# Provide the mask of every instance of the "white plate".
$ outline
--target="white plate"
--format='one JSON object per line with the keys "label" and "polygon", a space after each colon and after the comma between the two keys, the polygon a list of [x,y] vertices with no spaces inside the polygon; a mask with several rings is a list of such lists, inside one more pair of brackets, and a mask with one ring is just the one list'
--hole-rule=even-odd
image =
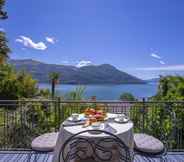
{"label": "white plate", "polygon": [[114,121],[118,123],[127,123],[129,120],[129,118],[125,117],[127,118],[121,118],[123,119],[117,118],[115,118]]}
{"label": "white plate", "polygon": [[77,117],[79,118],[75,119],[71,117],[70,116],[67,120],[71,122],[77,122],[81,121],[81,118]]}
{"label": "white plate", "polygon": [[109,113],[107,113],[107,118],[109,119],[113,119],[117,117],[117,114]]}

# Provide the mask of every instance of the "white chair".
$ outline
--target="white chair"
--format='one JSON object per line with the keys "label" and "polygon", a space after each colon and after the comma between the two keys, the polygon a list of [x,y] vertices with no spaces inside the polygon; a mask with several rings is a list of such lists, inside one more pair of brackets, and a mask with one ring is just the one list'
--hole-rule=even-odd
{"label": "white chair", "polygon": [[144,156],[149,157],[158,158],[162,161],[166,160],[165,159],[166,153],[167,153],[166,148],[162,142],[158,139],[150,135],[142,133],[136,133],[138,134],[134,134],[134,144],[135,154],[143,155]]}
{"label": "white chair", "polygon": [[[59,133],[57,132],[53,132],[51,133],[46,133],[37,137],[32,141],[31,145],[32,151],[33,149],[33,153],[35,156],[34,161],[37,161],[37,155],[39,154],[50,153],[54,151],[56,144],[58,136]],[[31,157],[32,156],[28,157],[31,158]]]}

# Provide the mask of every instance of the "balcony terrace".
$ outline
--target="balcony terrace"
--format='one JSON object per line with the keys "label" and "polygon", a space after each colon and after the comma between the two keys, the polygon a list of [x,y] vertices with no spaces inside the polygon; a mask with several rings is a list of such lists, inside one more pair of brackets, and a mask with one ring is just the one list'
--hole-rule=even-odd
{"label": "balcony terrace", "polygon": [[[0,162],[13,162],[15,161],[20,162],[27,161],[28,154],[31,154],[31,141],[37,136],[47,132],[58,131],[62,122],[73,113],[82,113],[87,107],[100,108],[112,113],[123,113],[130,117],[134,124],[134,132],[141,132],[148,133],[158,138],[167,142],[168,149],[167,162],[184,162],[184,129],[183,122],[184,102],[150,102],[142,101],[132,102],[110,101],[63,101],[59,99],[55,100],[38,100],[0,101]],[[43,161],[48,162],[52,161],[52,154],[39,154],[37,161],[39,162]],[[134,162],[158,161],[155,159],[136,155]]]}

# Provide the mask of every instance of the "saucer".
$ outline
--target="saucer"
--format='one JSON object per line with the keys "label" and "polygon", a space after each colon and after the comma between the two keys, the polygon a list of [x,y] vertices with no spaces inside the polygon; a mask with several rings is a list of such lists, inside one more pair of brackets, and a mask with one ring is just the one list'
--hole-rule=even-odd
{"label": "saucer", "polygon": [[89,128],[89,130],[93,130],[94,131],[89,131],[89,133],[94,134],[99,134],[103,133],[97,130],[104,130],[104,124],[100,124],[99,126],[94,125],[93,127],[92,124]]}
{"label": "saucer", "polygon": [[77,122],[81,121],[81,118],[79,117],[75,119],[76,118],[71,117],[70,116],[67,120],[71,122]]}
{"label": "saucer", "polygon": [[114,121],[118,123],[126,123],[130,120],[129,119],[128,117],[125,117],[121,118],[115,118]]}

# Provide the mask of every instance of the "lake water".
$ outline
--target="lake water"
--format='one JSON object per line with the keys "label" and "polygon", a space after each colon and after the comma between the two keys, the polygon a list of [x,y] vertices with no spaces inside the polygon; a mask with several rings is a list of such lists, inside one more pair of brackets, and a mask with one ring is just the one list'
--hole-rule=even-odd
{"label": "lake water", "polygon": [[[158,85],[155,83],[149,84],[130,84],[112,85],[85,85],[86,88],[85,93],[85,97],[86,99],[91,97],[92,96],[96,96],[98,100],[117,100],[121,94],[125,92],[129,92],[131,93],[138,98],[149,97],[150,97],[156,94]],[[56,86],[56,93],[59,95],[63,95],[73,90],[78,86],[76,85],[70,85],[62,84]],[[38,85],[41,88],[46,88],[50,89],[51,85],[50,84],[42,83]]]}

